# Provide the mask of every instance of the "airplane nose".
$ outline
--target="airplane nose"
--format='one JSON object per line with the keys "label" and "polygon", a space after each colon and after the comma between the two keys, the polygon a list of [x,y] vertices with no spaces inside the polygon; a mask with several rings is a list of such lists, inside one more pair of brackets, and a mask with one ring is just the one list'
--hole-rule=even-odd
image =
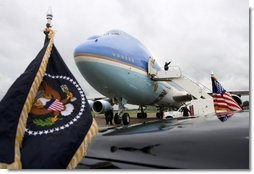
{"label": "airplane nose", "polygon": [[74,57],[81,56],[85,54],[102,56],[111,57],[112,55],[112,51],[111,47],[109,47],[105,40],[101,37],[93,36],[95,37],[89,38],[88,39],[88,40],[82,44],[76,47],[76,49],[74,51]]}
{"label": "airplane nose", "polygon": [[[92,43],[92,41],[88,41],[84,43],[75,48],[74,53],[74,57],[84,54],[95,54],[96,52],[96,48],[97,48],[99,47],[94,45],[96,44]],[[93,42],[95,42],[94,40]]]}
{"label": "airplane nose", "polygon": [[95,46],[91,43],[90,42],[92,41],[86,41],[86,42],[76,47],[74,51],[74,59],[78,67],[82,74],[85,72],[86,74],[87,72],[86,70],[93,68],[94,65],[92,65],[88,62],[95,61],[97,61],[96,56],[92,56],[90,55],[94,55],[95,50],[94,52]]}

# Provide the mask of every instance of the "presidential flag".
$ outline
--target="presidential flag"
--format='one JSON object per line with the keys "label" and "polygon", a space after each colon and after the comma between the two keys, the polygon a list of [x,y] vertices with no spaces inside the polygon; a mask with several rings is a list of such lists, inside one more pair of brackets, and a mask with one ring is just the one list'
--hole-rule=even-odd
{"label": "presidential flag", "polygon": [[26,69],[20,76],[13,84],[9,89],[6,94],[2,99],[0,103],[0,168],[10,168],[17,169],[22,167],[20,160],[20,149],[24,135],[27,117],[32,105],[33,100],[35,96],[37,90],[41,82],[46,69],[47,62],[49,55],[47,50],[52,49],[53,40],[47,40],[44,45],[44,46],[35,58]]}
{"label": "presidential flag", "polygon": [[28,67],[25,72],[11,87],[1,102],[0,107],[0,162],[0,167],[5,168],[7,167],[16,169],[20,168],[31,169],[71,169],[76,167],[79,162],[84,156],[89,144],[98,131],[97,125],[91,114],[91,110],[88,103],[84,92],[77,81],[64,62],[53,43],[53,31],[50,29],[47,34],[43,48],[32,63]]}
{"label": "presidential flag", "polygon": [[214,76],[213,73],[211,77],[212,82],[213,96],[215,111],[218,112],[235,112],[240,111],[242,110],[240,106],[237,103],[232,97],[229,92],[227,92],[217,80]]}

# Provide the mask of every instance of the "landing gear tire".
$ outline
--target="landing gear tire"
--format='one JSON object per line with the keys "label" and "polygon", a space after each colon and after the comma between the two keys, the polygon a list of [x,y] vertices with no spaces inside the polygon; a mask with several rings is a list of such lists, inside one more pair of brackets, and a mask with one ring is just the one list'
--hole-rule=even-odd
{"label": "landing gear tire", "polygon": [[147,118],[147,113],[137,113],[137,118],[141,119],[142,118]]}
{"label": "landing gear tire", "polygon": [[124,113],[122,117],[123,125],[128,125],[130,122],[130,117],[128,113]]}
{"label": "landing gear tire", "polygon": [[114,117],[114,123],[117,124],[121,124],[121,120],[119,115],[118,114],[117,112]]}
{"label": "landing gear tire", "polygon": [[140,118],[138,119],[142,118],[142,117],[141,113],[137,113],[137,118]]}

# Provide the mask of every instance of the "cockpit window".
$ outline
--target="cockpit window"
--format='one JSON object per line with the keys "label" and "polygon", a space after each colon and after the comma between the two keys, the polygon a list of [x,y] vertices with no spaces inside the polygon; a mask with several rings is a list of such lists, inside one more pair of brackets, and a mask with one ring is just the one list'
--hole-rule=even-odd
{"label": "cockpit window", "polygon": [[111,30],[106,33],[103,35],[120,35],[122,32],[119,30]]}
{"label": "cockpit window", "polygon": [[99,35],[95,35],[90,37],[87,39],[90,40],[96,39],[100,37]]}

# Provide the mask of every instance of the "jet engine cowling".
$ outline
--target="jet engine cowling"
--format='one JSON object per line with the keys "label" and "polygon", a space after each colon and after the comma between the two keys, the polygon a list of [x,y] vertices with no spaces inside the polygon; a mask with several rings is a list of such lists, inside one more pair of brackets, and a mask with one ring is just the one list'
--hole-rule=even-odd
{"label": "jet engine cowling", "polygon": [[88,100],[90,99],[87,100],[89,105],[91,109],[93,108],[94,100]]}
{"label": "jet engine cowling", "polygon": [[110,110],[112,110],[112,105],[110,104],[111,103],[105,100],[98,100],[94,102],[92,106],[93,111],[98,114],[104,113]]}
{"label": "jet engine cowling", "polygon": [[239,106],[242,106],[243,103],[241,99],[238,95],[231,94],[232,98],[236,101]]}

